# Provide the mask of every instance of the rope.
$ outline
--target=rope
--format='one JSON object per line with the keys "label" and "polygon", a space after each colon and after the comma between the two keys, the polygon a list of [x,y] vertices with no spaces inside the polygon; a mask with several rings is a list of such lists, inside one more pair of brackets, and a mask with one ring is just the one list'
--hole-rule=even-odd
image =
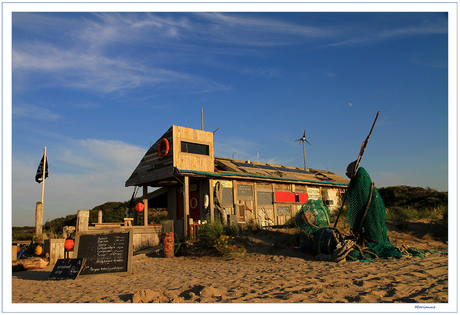
{"label": "rope", "polygon": [[[246,177],[259,178],[279,180],[286,181],[307,182],[321,184],[325,185],[326,183],[319,181],[299,179],[287,178],[282,177],[266,176],[250,174],[232,173],[226,173],[218,174],[200,171],[188,170],[182,170],[176,169],[177,173],[189,173],[193,174],[209,176],[214,177],[227,177],[231,176]],[[328,182],[327,185],[346,186],[348,186],[348,184],[338,183],[334,183]]]}
{"label": "rope", "polygon": [[139,186],[135,186],[134,189],[132,197],[126,209],[125,210],[125,217],[128,217],[129,213],[130,215],[130,210],[132,206],[133,201],[135,197],[137,194],[137,192],[139,188]]}
{"label": "rope", "polygon": [[315,224],[311,222],[309,218],[304,214],[306,213],[302,213],[301,217],[309,224],[314,227],[318,229],[319,229],[321,228],[315,225]]}
{"label": "rope", "polygon": [[366,218],[368,213],[373,196],[373,192],[374,184],[373,182],[371,185],[370,192],[370,194],[363,217],[360,224],[358,228],[355,232],[355,234],[360,233],[361,229]]}
{"label": "rope", "polygon": [[215,185],[214,194],[214,204],[217,209],[219,213],[221,222],[224,222],[223,208],[222,205],[222,185],[219,180]]}

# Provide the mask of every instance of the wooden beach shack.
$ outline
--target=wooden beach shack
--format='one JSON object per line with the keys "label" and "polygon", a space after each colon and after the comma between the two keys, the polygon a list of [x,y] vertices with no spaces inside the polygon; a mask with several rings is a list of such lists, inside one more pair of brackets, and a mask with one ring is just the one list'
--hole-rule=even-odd
{"label": "wooden beach shack", "polygon": [[247,161],[242,161],[214,156],[214,134],[211,132],[172,125],[148,150],[125,184],[126,187],[135,186],[142,187],[144,208],[144,225],[148,226],[148,207],[155,207],[155,200],[166,200],[168,212],[168,219],[174,221],[174,230],[179,240],[184,240],[195,233],[200,224],[207,220],[221,220],[225,223],[236,223],[241,224],[252,222],[261,226],[282,225],[294,215],[308,199],[322,199],[330,212],[336,211],[339,206],[340,199],[348,184],[348,180],[327,171],[322,171]]}

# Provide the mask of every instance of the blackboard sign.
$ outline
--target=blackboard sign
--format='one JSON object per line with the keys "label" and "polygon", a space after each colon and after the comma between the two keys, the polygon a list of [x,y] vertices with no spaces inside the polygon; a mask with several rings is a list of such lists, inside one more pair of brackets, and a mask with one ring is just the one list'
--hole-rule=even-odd
{"label": "blackboard sign", "polygon": [[85,259],[58,259],[49,277],[49,280],[75,280],[78,275],[80,274],[81,270],[85,263]]}
{"label": "blackboard sign", "polygon": [[257,201],[259,205],[269,205],[273,204],[273,194],[272,192],[268,192],[258,191],[257,194]]}
{"label": "blackboard sign", "polygon": [[279,205],[275,208],[277,208],[277,213],[284,214],[289,214],[290,212],[290,206],[279,206]]}
{"label": "blackboard sign", "polygon": [[254,187],[251,185],[239,185],[237,186],[238,192],[238,196],[251,196],[252,198],[253,194],[252,189]]}
{"label": "blackboard sign", "polygon": [[106,273],[122,273],[131,274],[131,267],[133,251],[132,238],[133,233],[131,229],[123,229],[112,229],[105,231],[100,230],[96,231],[92,231],[78,232],[76,236],[76,243],[75,247],[77,252],[77,257],[86,259],[86,262],[79,275],[88,275]]}
{"label": "blackboard sign", "polygon": [[226,188],[224,187],[222,191],[222,204],[229,205],[233,205],[233,188]]}

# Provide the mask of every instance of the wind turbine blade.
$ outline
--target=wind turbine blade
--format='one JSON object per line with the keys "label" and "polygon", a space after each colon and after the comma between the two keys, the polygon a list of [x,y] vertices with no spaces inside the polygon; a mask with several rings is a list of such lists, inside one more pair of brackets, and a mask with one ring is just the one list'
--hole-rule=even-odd
{"label": "wind turbine blade", "polygon": [[311,144],[305,139],[305,140],[311,147]]}

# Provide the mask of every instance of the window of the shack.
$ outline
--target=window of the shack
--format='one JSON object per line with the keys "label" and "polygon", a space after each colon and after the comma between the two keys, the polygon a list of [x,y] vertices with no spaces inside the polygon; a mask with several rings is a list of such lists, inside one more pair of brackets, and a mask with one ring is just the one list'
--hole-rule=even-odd
{"label": "window of the shack", "polygon": [[185,153],[189,153],[203,155],[209,155],[209,145],[206,145],[194,143],[189,142],[181,141],[181,152]]}

